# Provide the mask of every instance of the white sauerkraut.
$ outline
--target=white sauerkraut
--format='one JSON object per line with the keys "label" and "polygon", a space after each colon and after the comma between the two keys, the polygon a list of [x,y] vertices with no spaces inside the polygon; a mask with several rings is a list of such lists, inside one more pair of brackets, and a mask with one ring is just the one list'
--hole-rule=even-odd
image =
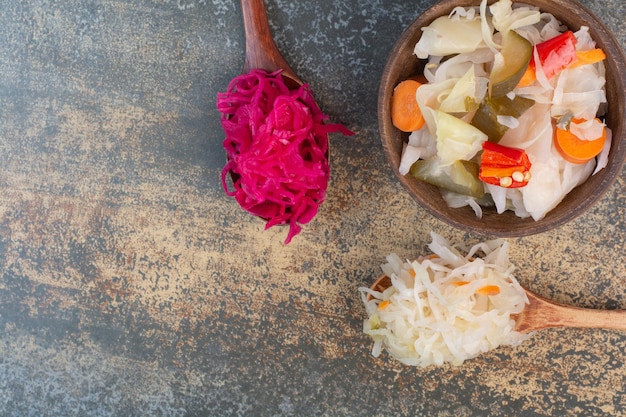
{"label": "white sauerkraut", "polygon": [[368,316],[364,321],[364,332],[374,340],[372,354],[378,358],[383,348],[394,358],[407,365],[424,367],[448,363],[456,365],[502,345],[517,345],[530,336],[515,331],[515,323],[511,315],[520,313],[528,301],[527,295],[512,274],[514,267],[509,261],[507,253],[508,243],[503,240],[494,240],[475,245],[464,255],[442,237],[431,232],[432,242],[429,246],[434,255],[418,261],[403,261],[395,254],[389,255],[381,270],[391,279],[392,285],[381,293],[365,287],[360,289]]}

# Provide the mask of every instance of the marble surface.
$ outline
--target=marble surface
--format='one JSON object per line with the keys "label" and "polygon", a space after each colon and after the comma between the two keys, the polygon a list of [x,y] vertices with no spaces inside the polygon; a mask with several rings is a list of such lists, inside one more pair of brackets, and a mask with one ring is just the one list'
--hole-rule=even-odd
{"label": "marble surface", "polygon": [[[242,68],[244,41],[238,0],[36,0],[0,2],[0,416],[579,416],[626,416],[626,332],[566,329],[543,330],[518,348],[500,348],[457,367],[417,369],[401,365],[385,355],[373,359],[370,340],[360,332],[364,313],[357,288],[372,283],[390,251],[409,258],[425,252],[431,229],[451,240],[472,244],[484,238],[444,225],[421,209],[397,183],[382,153],[376,117],[378,81],[391,46],[404,27],[435,1],[354,0],[294,2],[267,0],[268,12],[277,44],[297,72],[311,85],[324,111],[357,133],[352,138],[332,135],[332,185],[318,215],[289,245],[284,245],[285,228],[263,229],[264,223],[242,212],[220,187],[220,172],[225,162],[215,97]],[[549,298],[582,307],[626,309],[625,235],[626,177],[623,172],[611,189],[591,210],[566,226],[542,234],[510,240],[520,282]],[[599,15],[626,48],[626,4],[620,0],[584,0],[585,5]]]}

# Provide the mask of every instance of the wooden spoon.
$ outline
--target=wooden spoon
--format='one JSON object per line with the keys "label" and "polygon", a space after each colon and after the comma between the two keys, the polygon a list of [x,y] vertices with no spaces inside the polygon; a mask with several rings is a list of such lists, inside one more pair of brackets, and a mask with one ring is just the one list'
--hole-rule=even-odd
{"label": "wooden spoon", "polygon": [[[245,34],[245,58],[243,72],[246,73],[253,69],[263,69],[269,72],[273,72],[282,68],[282,75],[287,83],[289,79],[298,86],[304,83],[296,74],[284,58],[277,47],[273,39],[270,28],[266,10],[264,0],[241,0]],[[288,84],[290,88],[295,87]]]}
{"label": "wooden spoon", "polygon": [[[292,90],[301,86],[305,83],[295,72],[290,66],[277,47],[272,36],[264,0],[241,0],[241,4],[244,24],[246,46],[243,73],[246,73],[253,69],[261,69],[271,72],[282,69],[281,74],[288,88]],[[329,142],[326,153],[326,158],[330,161],[330,144]]]}
{"label": "wooden spoon", "polygon": [[[524,289],[531,304],[527,304],[521,313],[512,316],[516,322],[515,330],[526,333],[547,328],[567,327],[576,328],[599,328],[621,330],[626,330],[626,310],[600,310],[570,306],[554,302],[538,295],[528,289]],[[375,291],[382,292],[392,284],[388,276],[382,275],[370,288]],[[368,300],[372,299],[372,295],[368,295]]]}

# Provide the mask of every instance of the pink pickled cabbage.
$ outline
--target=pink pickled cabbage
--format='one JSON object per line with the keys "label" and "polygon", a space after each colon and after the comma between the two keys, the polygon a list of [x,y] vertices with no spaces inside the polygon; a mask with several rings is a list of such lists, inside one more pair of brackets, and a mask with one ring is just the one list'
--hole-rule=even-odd
{"label": "pink pickled cabbage", "polygon": [[[217,108],[222,114],[221,123],[226,136],[223,142],[228,161],[222,171],[221,177],[225,192],[236,199],[242,208],[252,214],[267,220],[266,229],[279,224],[289,224],[285,245],[302,230],[300,225],[310,222],[317,213],[318,207],[324,200],[330,173],[327,155],[328,149],[328,133],[339,131],[347,135],[354,134],[341,125],[325,123],[327,119],[314,100],[312,93],[307,84],[290,91],[279,71],[269,73],[263,70],[256,69],[232,79],[226,92],[218,93]],[[226,178],[230,173],[233,189],[229,189]]]}

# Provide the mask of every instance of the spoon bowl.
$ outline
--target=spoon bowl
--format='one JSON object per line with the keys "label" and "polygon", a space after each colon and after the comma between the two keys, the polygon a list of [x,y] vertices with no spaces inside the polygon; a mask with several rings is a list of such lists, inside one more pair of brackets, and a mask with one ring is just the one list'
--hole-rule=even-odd
{"label": "spoon bowl", "polygon": [[[626,310],[602,310],[570,306],[552,301],[524,288],[529,301],[521,313],[512,316],[516,323],[514,330],[525,333],[543,329],[564,327],[575,328],[598,328],[618,330],[626,330]],[[391,280],[388,276],[383,274],[369,288],[380,293],[391,286]],[[372,294],[367,294],[368,301],[372,299]]]}

